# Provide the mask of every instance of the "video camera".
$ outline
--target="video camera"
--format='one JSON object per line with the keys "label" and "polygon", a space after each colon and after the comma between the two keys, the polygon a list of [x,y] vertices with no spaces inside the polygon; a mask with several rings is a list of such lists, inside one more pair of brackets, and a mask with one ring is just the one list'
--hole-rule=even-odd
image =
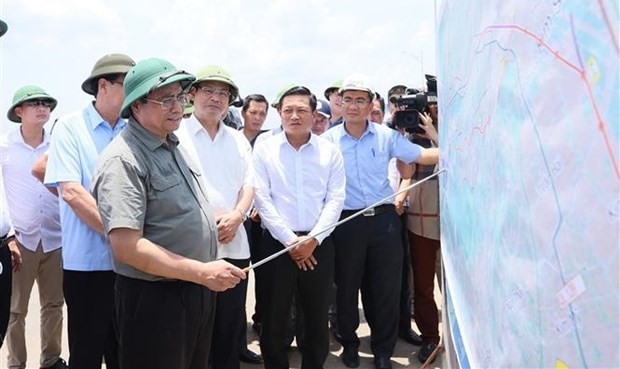
{"label": "video camera", "polygon": [[408,88],[402,97],[390,97],[390,101],[397,106],[400,110],[395,113],[392,125],[397,128],[404,128],[406,132],[417,134],[423,134],[426,132],[419,127],[420,121],[419,114],[427,110],[429,104],[437,104],[437,81],[435,76],[429,75],[425,75],[427,88],[427,92],[417,90],[417,89]]}
{"label": "video camera", "polygon": [[244,103],[244,99],[239,96],[236,100],[232,101],[230,105],[234,107],[239,108],[243,107]]}

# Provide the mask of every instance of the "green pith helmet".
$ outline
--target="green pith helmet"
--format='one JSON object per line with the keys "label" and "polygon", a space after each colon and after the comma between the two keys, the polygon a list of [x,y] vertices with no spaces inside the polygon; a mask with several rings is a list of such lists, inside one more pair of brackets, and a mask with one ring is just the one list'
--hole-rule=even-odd
{"label": "green pith helmet", "polygon": [[4,35],[7,31],[8,30],[8,26],[5,22],[0,19],[0,37]]}
{"label": "green pith helmet", "polygon": [[294,87],[299,86],[299,84],[293,83],[289,83],[283,88],[278,92],[271,105],[272,107],[277,109],[279,106],[283,95]]}
{"label": "green pith helmet", "polygon": [[51,104],[50,110],[53,111],[57,105],[57,100],[51,96],[46,92],[41,87],[33,85],[28,85],[23,87],[16,91],[12,101],[12,105],[8,111],[7,116],[10,121],[17,123],[21,123],[21,118],[15,114],[15,109],[27,101],[36,100],[48,100]]}
{"label": "green pith helmet", "polygon": [[134,60],[127,55],[115,53],[116,54],[108,54],[99,59],[95,64],[91,72],[91,74],[82,84],[82,90],[87,93],[94,96],[96,91],[95,84],[101,78],[107,75],[116,74],[126,74],[135,64]]}
{"label": "green pith helmet", "polygon": [[230,73],[222,67],[215,65],[207,65],[198,70],[196,74],[196,79],[194,85],[202,82],[209,81],[221,82],[226,84],[230,86],[230,91],[231,95],[229,99],[229,104],[236,100],[239,95],[239,89],[232,79]]}
{"label": "green pith helmet", "polygon": [[338,80],[334,82],[324,91],[324,95],[325,97],[329,102],[329,95],[334,91],[339,91],[339,90],[342,86],[343,80]]}
{"label": "green pith helmet", "polygon": [[121,110],[121,118],[128,118],[131,114],[130,107],[133,103],[146,96],[151,92],[159,88],[164,87],[172,83],[180,82],[184,91],[196,79],[193,75],[177,68],[169,62],[163,59],[155,58],[150,58],[139,62],[132,68],[128,71],[123,85],[124,89],[125,97]]}

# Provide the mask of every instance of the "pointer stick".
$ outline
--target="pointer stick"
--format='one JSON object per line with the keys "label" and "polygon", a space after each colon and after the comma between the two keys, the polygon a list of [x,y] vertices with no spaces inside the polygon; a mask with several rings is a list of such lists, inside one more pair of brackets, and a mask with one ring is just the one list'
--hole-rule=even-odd
{"label": "pointer stick", "polygon": [[[380,200],[373,204],[353,214],[348,217],[337,222],[316,233],[308,235],[309,239],[324,233],[342,224],[347,222],[369,210],[393,198],[399,194],[409,190],[433,178],[446,171],[446,169],[442,169],[407,187],[385,198]],[[267,257],[243,269],[245,273],[262,265],[268,262],[298,246],[303,241],[298,241]]]}

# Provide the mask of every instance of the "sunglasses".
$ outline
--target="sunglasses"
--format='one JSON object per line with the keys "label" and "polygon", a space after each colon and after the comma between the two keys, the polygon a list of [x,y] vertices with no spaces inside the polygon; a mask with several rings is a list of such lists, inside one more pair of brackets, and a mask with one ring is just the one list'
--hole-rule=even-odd
{"label": "sunglasses", "polygon": [[22,104],[23,106],[32,107],[39,107],[39,106],[47,108],[51,108],[52,104],[52,102],[48,100],[29,100],[31,101],[27,101]]}

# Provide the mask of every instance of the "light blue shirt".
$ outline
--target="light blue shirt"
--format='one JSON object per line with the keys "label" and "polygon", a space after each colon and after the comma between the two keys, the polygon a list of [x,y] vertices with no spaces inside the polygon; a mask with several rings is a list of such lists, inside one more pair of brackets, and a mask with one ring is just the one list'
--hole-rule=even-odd
{"label": "light blue shirt", "polygon": [[[87,108],[81,111],[70,114],[62,118],[56,123],[52,135],[52,141],[48,153],[49,157],[44,181],[46,185],[57,187],[60,182],[77,182],[90,192],[94,169],[100,153],[122,130],[126,124],[125,120],[119,119],[114,128],[100,116],[93,104],[89,104]],[[112,257],[106,239],[89,227],[78,218],[68,204],[60,198],[59,203],[63,243],[62,251],[63,257],[63,268],[67,270],[84,271],[103,271],[112,270]]]}
{"label": "light blue shirt", "polygon": [[[385,126],[367,121],[367,128],[358,140],[346,132],[346,122],[331,128],[321,136],[337,145],[344,156],[346,179],[346,197],[344,205],[344,210],[356,210],[365,208],[393,194],[393,190],[390,186],[388,178],[388,169],[390,158],[396,158],[407,163],[412,163],[421,155],[422,147],[413,144],[397,131]],[[392,203],[394,199],[389,199],[386,204]]]}

